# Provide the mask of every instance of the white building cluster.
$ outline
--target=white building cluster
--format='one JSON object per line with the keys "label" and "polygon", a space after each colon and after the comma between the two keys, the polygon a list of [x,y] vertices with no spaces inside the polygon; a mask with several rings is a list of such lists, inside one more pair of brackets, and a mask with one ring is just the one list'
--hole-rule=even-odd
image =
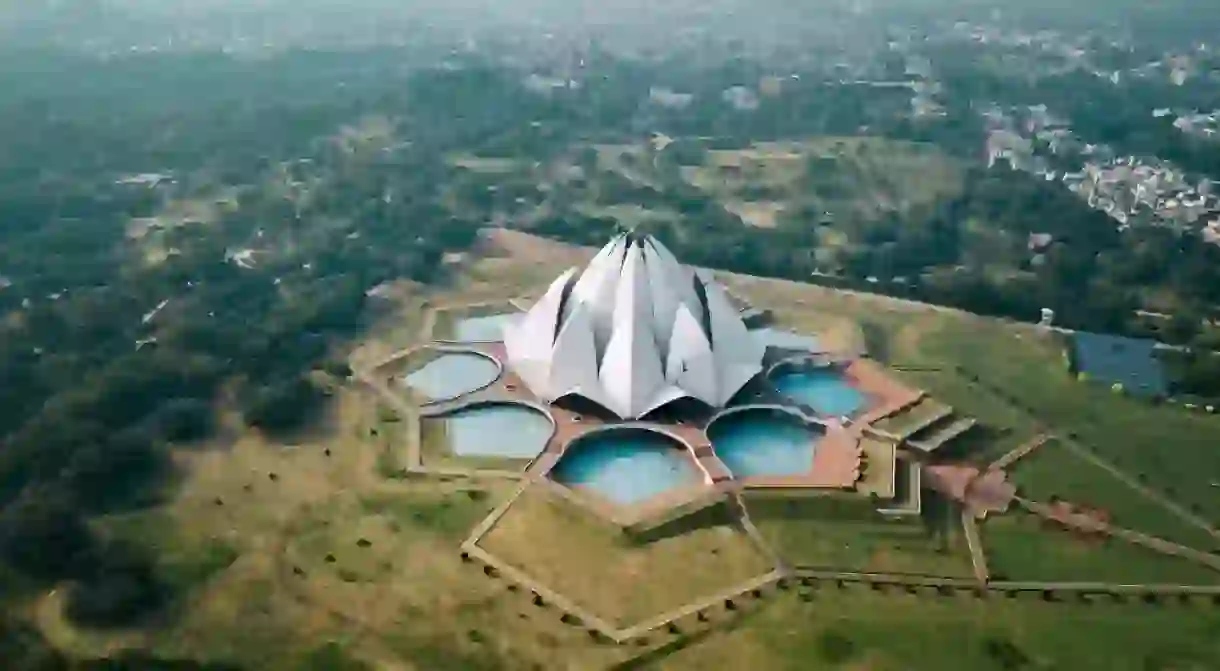
{"label": "white building cluster", "polygon": [[525,314],[505,330],[508,364],[537,395],[550,402],[566,396],[577,396],[593,402],[621,418],[636,419],[679,399],[696,399],[712,407],[722,407],[761,371],[765,346],[753,338],[726,293],[708,274],[683,265],[658,241],[647,235],[621,234],[606,245],[584,269],[571,268],[553,282],[543,297]]}
{"label": "white building cluster", "polygon": [[[1005,160],[1015,169],[1037,174],[1049,181],[1058,181],[1085,200],[1090,207],[1104,212],[1123,227],[1140,223],[1176,227],[1198,226],[1220,214],[1220,201],[1211,181],[1194,179],[1177,166],[1154,157],[1119,156],[1107,145],[1082,143],[1064,121],[1051,115],[1043,105],[1007,110],[993,107],[983,113],[991,127],[986,144],[989,166]],[[1062,164],[1066,161],[1079,165],[1079,169],[1065,170]],[[1051,160],[1061,164],[1058,171],[1052,167]],[[1163,117],[1171,111],[1159,110]]]}

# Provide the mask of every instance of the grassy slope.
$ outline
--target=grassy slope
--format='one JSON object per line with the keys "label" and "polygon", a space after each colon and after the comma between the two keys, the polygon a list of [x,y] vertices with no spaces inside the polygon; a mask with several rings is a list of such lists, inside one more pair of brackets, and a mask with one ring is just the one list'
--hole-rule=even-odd
{"label": "grassy slope", "polygon": [[1012,480],[1020,489],[1021,495],[1037,501],[1048,502],[1055,496],[1077,504],[1101,508],[1109,512],[1113,524],[1155,535],[1196,548],[1209,549],[1216,541],[1204,531],[1185,523],[1162,506],[1150,501],[1106,471],[1079,457],[1060,442],[1052,440],[1018,463],[1010,469]]}
{"label": "grassy slope", "polygon": [[766,573],[774,568],[743,533],[722,523],[643,543],[631,543],[620,530],[535,487],[525,492],[480,543],[483,548],[598,615],[621,626],[630,625],[731,588],[735,584]]}
{"label": "grassy slope", "polygon": [[981,321],[969,324],[946,321],[941,329],[925,339],[928,352],[938,359],[955,362],[991,386],[1005,390],[1037,415],[1050,429],[1063,435],[1076,434],[1080,442],[1131,475],[1145,478],[1149,486],[1194,509],[1215,525],[1220,523],[1220,497],[1210,483],[1220,471],[1220,420],[1212,416],[1190,413],[1174,407],[1159,407],[1073,380],[1065,371],[1059,342],[1025,327],[1006,327],[996,322]]}
{"label": "grassy slope", "polygon": [[[787,595],[746,617],[736,628],[675,653],[649,668],[668,669],[733,668],[785,671],[818,671],[836,669],[867,669],[871,671],[1003,671],[1007,669],[1071,669],[1075,671],[1145,671],[1149,669],[1211,669],[1220,659],[1220,611],[1173,605],[1164,606],[1062,603],[1048,604],[1031,598],[976,600],[970,597],[909,596],[904,593],[875,593],[862,586],[841,591],[829,586],[820,588],[807,603]],[[1000,659],[1015,650],[1028,663],[1005,666]]]}
{"label": "grassy slope", "polygon": [[1078,581],[1129,584],[1173,584],[1208,585],[1220,583],[1220,573],[1189,561],[1164,556],[1120,540],[1082,539],[1069,532],[1045,524],[1039,519],[1026,513],[1012,512],[986,521],[981,530],[990,568],[996,579],[1063,582]]}
{"label": "grassy slope", "polygon": [[788,501],[754,497],[747,494],[745,501],[760,532],[775,551],[790,564],[828,570],[897,573],[960,577],[970,577],[972,573],[969,554],[959,528],[948,518],[921,520],[890,521],[867,509],[860,514],[837,514],[818,499],[795,499]]}

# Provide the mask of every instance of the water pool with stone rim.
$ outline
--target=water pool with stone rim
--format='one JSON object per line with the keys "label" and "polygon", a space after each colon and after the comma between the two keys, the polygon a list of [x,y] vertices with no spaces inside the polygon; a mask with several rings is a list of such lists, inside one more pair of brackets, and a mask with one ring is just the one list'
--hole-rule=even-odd
{"label": "water pool with stone rim", "polygon": [[566,454],[551,472],[551,479],[578,490],[587,489],[617,504],[624,505],[636,504],[661,494],[700,482],[699,472],[683,446],[667,436],[643,429],[627,427],[598,433],[579,439],[567,449]]}
{"label": "water pool with stone rim", "polygon": [[494,381],[499,376],[499,366],[489,358],[471,353],[449,352],[441,354],[417,370],[408,374],[403,381],[411,389],[425,396],[432,401],[442,401],[452,399],[481,389]]}
{"label": "water pool with stone rim", "polygon": [[861,410],[866,404],[866,397],[861,391],[855,388],[846,380],[841,372],[830,368],[819,368],[811,370],[790,370],[779,373],[772,377],[772,382],[777,391],[794,402],[811,407],[819,414],[833,417],[852,416]]}
{"label": "water pool with stone rim", "polygon": [[822,432],[797,418],[782,412],[761,409],[744,411],[729,415],[712,423],[708,430],[708,436],[717,455],[734,476],[739,478],[775,476],[798,476],[811,473],[817,441]]}
{"label": "water pool with stone rim", "polygon": [[472,406],[444,417],[451,450],[457,456],[514,459],[532,459],[542,452],[551,436],[553,428],[550,420],[540,412],[532,408],[510,404]]}
{"label": "water pool with stone rim", "polygon": [[510,313],[460,318],[454,328],[455,335],[454,340],[460,342],[470,342],[474,343],[503,341],[503,330],[519,313]]}

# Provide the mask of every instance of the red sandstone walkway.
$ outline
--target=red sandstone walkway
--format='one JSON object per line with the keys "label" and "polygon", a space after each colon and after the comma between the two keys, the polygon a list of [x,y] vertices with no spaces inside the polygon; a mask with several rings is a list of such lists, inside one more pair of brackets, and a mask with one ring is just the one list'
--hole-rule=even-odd
{"label": "red sandstone walkway", "polygon": [[1004,470],[1018,461],[1025,458],[1038,449],[1054,437],[1051,433],[1042,433],[1035,436],[1023,444],[1000,457],[987,468],[990,470]]}

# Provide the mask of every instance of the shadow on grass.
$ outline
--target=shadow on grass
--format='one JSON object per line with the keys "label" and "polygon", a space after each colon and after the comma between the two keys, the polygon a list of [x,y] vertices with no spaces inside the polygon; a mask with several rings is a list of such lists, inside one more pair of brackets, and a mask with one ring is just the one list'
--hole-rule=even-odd
{"label": "shadow on grass", "polygon": [[665,539],[679,537],[696,531],[718,527],[736,527],[736,519],[728,505],[722,501],[654,527],[634,533],[628,533],[626,537],[629,544],[636,546],[645,546]]}

